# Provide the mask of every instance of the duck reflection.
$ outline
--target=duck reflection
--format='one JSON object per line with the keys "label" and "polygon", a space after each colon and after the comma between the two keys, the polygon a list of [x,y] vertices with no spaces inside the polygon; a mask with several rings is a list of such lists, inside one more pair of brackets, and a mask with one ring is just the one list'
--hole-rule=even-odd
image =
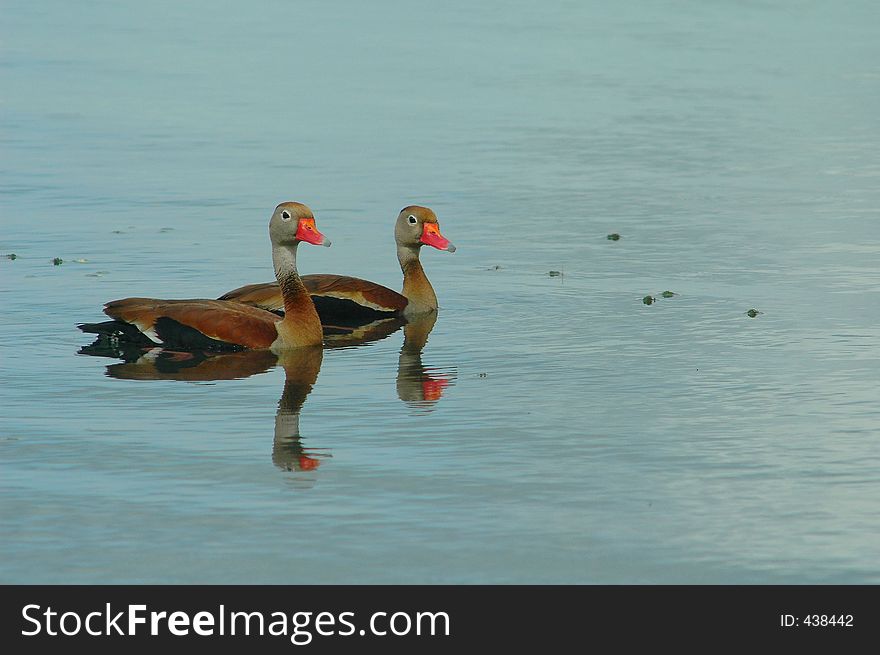
{"label": "duck reflection", "polygon": [[[171,380],[189,382],[204,382],[242,379],[267,372],[275,366],[281,367],[285,374],[284,385],[276,412],[272,454],[272,462],[280,469],[291,472],[308,472],[316,470],[324,459],[333,457],[328,449],[306,447],[300,434],[299,417],[301,409],[317,380],[322,362],[324,349],[320,346],[291,349],[278,355],[269,350],[247,350],[229,353],[196,351],[178,351],[159,348],[148,349],[101,335],[92,343],[79,349],[80,354],[124,360],[106,367],[106,375],[115,379],[152,381],[157,380]],[[363,346],[388,337],[403,326],[403,321],[395,318],[359,325],[338,327],[326,326],[325,348]]]}
{"label": "duck reflection", "polygon": [[106,366],[106,376],[127,380],[172,380],[188,382],[204,382],[242,379],[267,372],[277,365],[284,370],[284,385],[276,411],[271,460],[274,465],[284,471],[298,473],[313,472],[332,455],[329,449],[306,447],[300,431],[299,413],[317,381],[325,351],[340,348],[362,347],[388,337],[403,326],[404,340],[398,361],[397,388],[399,398],[411,406],[429,410],[441,397],[454,378],[454,374],[438,373],[422,364],[421,354],[436,321],[436,314],[406,323],[403,319],[393,318],[355,326],[325,326],[325,346],[290,349],[279,355],[267,350],[246,350],[232,353],[170,350],[159,348],[148,349],[111,340],[104,336],[79,350],[80,354],[116,358],[124,361]]}
{"label": "duck reflection", "polygon": [[355,325],[324,325],[324,345],[326,349],[364,346],[383,339],[395,332],[405,325],[405,319],[393,317]]}
{"label": "duck reflection", "polygon": [[316,382],[323,357],[323,349],[320,347],[300,348],[283,353],[279,358],[278,364],[285,370],[285,378],[283,390],[276,413],[272,455],[272,462],[280,469],[291,472],[312,471],[319,467],[323,459],[332,457],[329,450],[305,448],[301,437],[299,422],[300,410]]}
{"label": "duck reflection", "polygon": [[422,360],[422,353],[437,319],[437,312],[412,320],[404,326],[404,342],[399,355],[397,381],[397,390],[399,398],[412,407],[426,411],[431,411],[433,407],[441,398],[445,389],[454,382],[454,371],[444,372],[424,366]]}
{"label": "duck reflection", "polygon": [[437,321],[437,312],[408,320],[397,318],[386,319],[359,326],[325,326],[325,348],[340,348],[358,346],[382,339],[403,327],[404,335],[404,342],[399,354],[397,377],[397,390],[399,398],[412,407],[429,411],[442,397],[445,389],[454,383],[455,375],[454,371],[442,371],[438,369],[424,366],[422,360],[422,352]]}
{"label": "duck reflection", "polygon": [[[178,351],[157,348],[145,351],[141,350],[136,358],[132,357],[133,351],[127,351],[124,363],[107,365],[106,375],[113,378],[132,380],[173,380],[189,382],[202,382],[243,379],[258,374],[266,372],[276,364],[278,357],[269,350],[250,350],[231,353],[221,353]],[[97,354],[83,349],[79,353],[86,354]]]}
{"label": "duck reflection", "polygon": [[[320,346],[293,349],[277,355],[267,350],[250,350],[231,353],[182,352],[158,349],[141,352],[137,359],[107,366],[106,373],[111,378],[131,380],[172,380],[190,382],[202,382],[241,379],[266,372],[277,365],[285,372],[283,391],[276,412],[272,454],[272,462],[280,469],[291,472],[313,471],[319,467],[322,460],[332,456],[327,449],[311,449],[304,446],[299,425],[299,415],[304,402],[316,383],[323,358],[323,350]],[[126,354],[130,359],[134,353],[130,351]],[[82,354],[97,354],[88,351]]]}

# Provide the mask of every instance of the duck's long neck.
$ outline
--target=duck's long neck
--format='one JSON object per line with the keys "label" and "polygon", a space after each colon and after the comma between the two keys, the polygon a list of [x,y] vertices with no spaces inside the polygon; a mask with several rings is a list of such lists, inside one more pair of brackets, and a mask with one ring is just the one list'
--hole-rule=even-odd
{"label": "duck's long neck", "polygon": [[398,246],[397,254],[404,277],[402,293],[409,301],[407,308],[407,313],[435,311],[438,307],[438,301],[434,290],[429,281],[419,260],[419,249],[405,246]]}
{"label": "duck's long neck", "polygon": [[296,250],[298,243],[291,246],[274,245],[272,251],[275,274],[281,289],[285,310],[285,317],[277,325],[280,336],[286,346],[301,346],[318,345],[322,343],[323,333],[319,317],[310,296],[300,278],[296,268]]}

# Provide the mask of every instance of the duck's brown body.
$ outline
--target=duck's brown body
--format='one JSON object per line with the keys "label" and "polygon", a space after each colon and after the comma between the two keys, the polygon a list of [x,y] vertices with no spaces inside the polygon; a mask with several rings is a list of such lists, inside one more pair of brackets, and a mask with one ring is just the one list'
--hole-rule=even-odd
{"label": "duck's brown body", "polygon": [[[277,324],[281,320],[278,315],[254,307],[216,300],[162,300],[147,298],[128,298],[110,302],[105,305],[104,312],[112,318],[134,326],[147,338],[157,344],[197,347],[200,339],[209,350],[218,350],[240,348],[258,349],[271,347],[278,338]],[[210,340],[218,343],[210,345]],[[195,334],[186,334],[194,330]]]}
{"label": "duck's brown body", "polygon": [[[302,276],[302,283],[310,295],[323,325],[384,318],[394,316],[408,318],[436,311],[438,304],[436,295],[419,260],[419,252],[422,244],[454,252],[455,247],[440,234],[436,214],[426,207],[410,206],[401,211],[395,226],[395,236],[399,261],[404,279],[401,293],[379,284],[356,277],[330,274],[314,274]],[[244,285],[221,296],[219,300],[230,300],[280,314],[285,311],[281,289],[276,282]]]}
{"label": "duck's brown body", "polygon": [[184,349],[216,351],[250,349],[266,349],[279,350],[321,344],[323,335],[320,320],[308,292],[297,274],[295,263],[296,247],[300,240],[325,246],[330,244],[314,227],[314,218],[309,208],[299,203],[282,203],[276,209],[270,222],[273,256],[278,282],[278,294],[285,309],[284,318],[267,310],[231,301],[202,299],[186,300],[164,300],[149,298],[128,298],[107,303],[103,311],[115,321],[79,326],[85,331],[112,335],[131,340],[139,340],[142,344]]}

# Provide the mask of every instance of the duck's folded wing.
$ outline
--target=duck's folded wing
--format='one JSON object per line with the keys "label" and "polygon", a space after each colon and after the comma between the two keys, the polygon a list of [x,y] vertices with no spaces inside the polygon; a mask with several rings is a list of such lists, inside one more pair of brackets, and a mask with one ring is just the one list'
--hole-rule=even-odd
{"label": "duck's folded wing", "polygon": [[233,290],[221,296],[218,300],[229,300],[260,308],[271,312],[284,313],[284,302],[278,282],[268,282],[246,285]]}
{"label": "duck's folded wing", "polygon": [[224,350],[239,348],[268,348],[278,336],[276,324],[280,317],[267,311],[238,303],[214,300],[162,300],[146,298],[129,298],[110,302],[103,310],[110,317],[136,326],[144,335],[157,344],[192,349]]}
{"label": "duck's folded wing", "polygon": [[347,276],[328,274],[312,274],[301,278],[309,293],[313,296],[336,298],[351,301],[368,308],[382,312],[402,312],[408,302],[405,296],[384,286],[363,279]]}

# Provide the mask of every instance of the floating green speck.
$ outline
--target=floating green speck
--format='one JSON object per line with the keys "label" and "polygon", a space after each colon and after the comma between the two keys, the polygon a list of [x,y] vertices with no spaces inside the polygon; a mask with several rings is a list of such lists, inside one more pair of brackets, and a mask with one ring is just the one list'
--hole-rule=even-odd
{"label": "floating green speck", "polygon": [[653,296],[649,295],[646,295],[642,300],[642,301],[645,305],[649,305],[653,304],[656,300]]}
{"label": "floating green speck", "polygon": [[56,266],[58,266],[62,264],[63,263],[63,259],[59,257],[55,257],[52,261],[52,263]]}
{"label": "floating green speck", "polygon": [[679,294],[677,294],[671,291],[667,290],[663,292],[662,292],[661,296],[664,298],[671,298]]}
{"label": "floating green speck", "polygon": [[753,319],[763,312],[761,312],[753,308],[754,309],[747,310],[746,315]]}
{"label": "floating green speck", "polygon": [[11,260],[13,260],[17,259],[18,256],[14,253],[8,253],[10,254],[6,254],[5,257]]}
{"label": "floating green speck", "polygon": [[564,274],[560,271],[558,271],[552,270],[548,272],[549,277],[554,277],[561,276]]}
{"label": "floating green speck", "polygon": [[621,238],[620,234],[616,233],[612,233],[607,235],[607,239],[609,240],[616,241],[620,239]]}

